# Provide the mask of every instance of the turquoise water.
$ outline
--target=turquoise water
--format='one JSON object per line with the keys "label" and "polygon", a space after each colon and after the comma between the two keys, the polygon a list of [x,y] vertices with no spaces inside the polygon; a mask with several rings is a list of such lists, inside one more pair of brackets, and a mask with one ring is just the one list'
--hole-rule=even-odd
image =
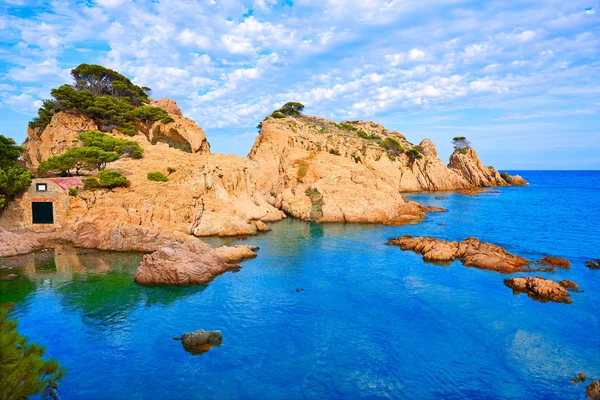
{"label": "turquoise water", "polygon": [[[600,172],[524,172],[520,173],[533,184],[525,188],[501,188],[498,192],[472,197],[448,193],[409,195],[416,201],[449,209],[447,213],[434,213],[418,225],[394,227],[347,224],[316,225],[290,219],[272,225],[272,232],[242,241],[212,239],[213,244],[247,243],[261,246],[258,258],[243,263],[241,271],[223,274],[207,286],[187,288],[157,288],[136,286],[131,280],[140,255],[88,252],[55,254],[48,252],[9,261],[29,278],[1,283],[1,302],[17,302],[12,315],[18,319],[21,333],[47,347],[47,355],[57,358],[68,371],[60,386],[62,399],[300,399],[304,398],[495,399],[583,399],[585,384],[568,382],[578,371],[600,380],[600,270],[587,269],[582,262],[600,257]],[[419,255],[385,245],[387,238],[407,234],[453,239],[475,236],[502,245],[510,251],[534,259],[549,254],[570,258],[572,269],[540,274],[553,279],[572,279],[585,292],[572,294],[573,304],[539,303],[523,295],[514,295],[502,282],[506,275],[463,267],[458,261],[447,267],[423,263]],[[196,329],[221,329],[224,343],[199,356],[190,355],[172,338]]]}

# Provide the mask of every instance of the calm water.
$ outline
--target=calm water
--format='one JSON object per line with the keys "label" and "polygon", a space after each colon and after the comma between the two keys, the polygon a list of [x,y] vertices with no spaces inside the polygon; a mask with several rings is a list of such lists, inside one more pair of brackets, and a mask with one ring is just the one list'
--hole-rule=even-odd
{"label": "calm water", "polygon": [[[244,263],[240,272],[224,274],[207,286],[188,288],[153,288],[136,286],[131,277],[141,256],[135,254],[87,253],[56,255],[48,252],[12,260],[30,278],[1,283],[1,302],[17,302],[14,311],[21,333],[38,342],[69,371],[60,385],[63,399],[294,399],[298,398],[503,399],[583,399],[585,384],[574,385],[568,380],[580,372],[600,380],[600,271],[586,268],[582,261],[600,258],[600,172],[525,172],[520,173],[533,184],[524,188],[504,188],[498,193],[472,197],[453,194],[416,194],[409,197],[425,204],[447,207],[448,213],[431,214],[422,224],[399,227],[332,224],[320,225],[288,220],[273,225],[273,232],[240,242],[261,246],[258,258]],[[573,304],[538,303],[523,295],[514,295],[502,282],[504,275],[465,267],[456,261],[449,268],[423,263],[419,255],[384,245],[388,237],[407,234],[456,239],[474,236],[505,246],[508,250],[533,259],[549,254],[570,258],[573,268],[542,275],[556,279],[573,279],[585,292],[572,294]],[[173,337],[198,329],[221,329],[223,345],[197,357],[187,353]],[[213,244],[236,242],[212,240]]]}

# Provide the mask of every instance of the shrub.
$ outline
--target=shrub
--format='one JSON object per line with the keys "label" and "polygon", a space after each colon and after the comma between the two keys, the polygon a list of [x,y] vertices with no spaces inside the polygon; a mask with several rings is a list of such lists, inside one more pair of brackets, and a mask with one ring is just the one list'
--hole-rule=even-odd
{"label": "shrub", "polygon": [[331,149],[330,148],[329,153],[335,155],[340,155],[340,154],[339,150],[335,149]]}
{"label": "shrub", "polygon": [[408,156],[411,161],[415,161],[416,159],[420,159],[424,157],[422,153],[419,151],[418,147],[414,147],[412,148],[411,148],[406,151],[406,155]]}
{"label": "shrub", "polygon": [[172,167],[167,167],[167,172],[170,174],[174,173],[178,170],[176,168]]}
{"label": "shrub", "polygon": [[149,129],[149,126],[154,122],[159,120],[165,123],[173,122],[174,120],[165,110],[159,107],[149,106],[140,106],[132,111],[131,114],[132,117],[141,121],[145,123],[147,129]]}
{"label": "shrub", "polygon": [[43,100],[42,107],[38,111],[38,117],[34,118],[33,120],[29,122],[29,127],[34,128],[39,128],[37,127],[43,128],[49,124],[53,116],[58,110],[58,108],[55,100],[45,99],[47,100]]}
{"label": "shrub", "polygon": [[386,150],[387,151],[394,155],[396,155],[400,154],[404,152],[404,148],[403,147],[396,139],[392,138],[385,138],[382,142],[381,140],[380,146]]}
{"label": "shrub", "polygon": [[[382,139],[377,135],[375,134],[370,135],[365,132],[361,130],[360,129],[357,133],[357,136],[364,139],[369,140],[377,141]],[[393,138],[392,140],[394,140]]]}
{"label": "shrub", "polygon": [[285,118],[286,116],[279,110],[275,110],[271,115],[272,117],[277,118]]}
{"label": "shrub", "polygon": [[169,178],[160,172],[149,172],[147,175],[147,179],[153,181],[157,181],[168,182],[169,180]]}
{"label": "shrub", "polygon": [[17,331],[17,321],[8,318],[8,312],[6,308],[0,307],[0,388],[2,388],[0,395],[1,399],[25,399],[42,392],[47,388],[54,388],[57,381],[63,377],[65,372],[55,359],[43,360],[45,349],[35,343],[31,343]]}
{"label": "shrub", "polygon": [[73,197],[77,195],[78,191],[76,187],[72,187],[68,189],[68,194]]}
{"label": "shrub", "polygon": [[346,122],[342,122],[342,123],[336,125],[339,129],[351,131],[356,131],[357,129],[352,125]]}
{"label": "shrub", "polygon": [[104,188],[109,189],[119,187],[125,187],[129,185],[128,179],[119,172],[114,170],[103,170],[98,173],[97,178],[86,178],[82,179],[85,189]]}

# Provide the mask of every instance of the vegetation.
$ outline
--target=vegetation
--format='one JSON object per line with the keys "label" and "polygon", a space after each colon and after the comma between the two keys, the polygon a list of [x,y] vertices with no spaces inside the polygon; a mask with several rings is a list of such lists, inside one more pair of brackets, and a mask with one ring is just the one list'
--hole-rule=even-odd
{"label": "vegetation", "polygon": [[78,191],[76,187],[72,187],[68,189],[68,194],[73,197],[77,196]]}
{"label": "vegetation", "polygon": [[55,359],[43,360],[45,349],[37,344],[28,342],[27,338],[21,336],[17,330],[17,321],[8,318],[8,310],[0,307],[0,400],[24,399],[44,391],[49,388],[56,388],[56,383],[66,373]]}
{"label": "vegetation", "polygon": [[145,123],[147,127],[154,121],[172,122],[173,120],[166,111],[158,107],[145,106],[149,101],[150,88],[137,86],[126,77],[114,71],[99,65],[82,64],[71,71],[71,75],[75,82],[73,85],[64,85],[50,91],[52,99],[44,100],[42,106],[38,111],[38,116],[31,121],[29,126],[33,128],[44,128],[50,121],[53,115],[60,111],[80,113],[94,120],[102,131],[109,131],[117,129],[124,133],[132,136],[136,134],[135,122],[140,121]]}
{"label": "vegetation", "polygon": [[336,124],[336,128],[337,126],[339,129],[351,131],[355,131],[358,129],[349,123],[345,122],[341,122],[340,124]]}
{"label": "vegetation", "polygon": [[149,172],[147,175],[147,179],[153,181],[157,181],[168,182],[169,180],[169,178],[160,172]]}
{"label": "vegetation", "polygon": [[372,134],[370,135],[365,132],[361,130],[360,129],[357,133],[357,136],[364,139],[369,140],[376,141],[380,141],[381,139],[378,135],[374,134]]}
{"label": "vegetation", "polygon": [[128,156],[132,158],[138,159],[143,157],[143,150],[139,144],[135,141],[122,139],[97,131],[87,131],[79,135],[80,140],[84,143],[84,146],[91,147],[96,147],[106,151],[114,152],[121,156]]}
{"label": "vegetation", "polygon": [[176,168],[172,167],[167,167],[167,172],[170,174],[174,173],[178,170]]}
{"label": "vegetation", "polygon": [[0,210],[4,209],[9,201],[12,199],[15,194],[22,192],[28,189],[31,184],[33,174],[17,162],[23,150],[22,147],[16,145],[13,139],[0,135]]}
{"label": "vegetation", "polygon": [[339,150],[335,149],[331,149],[330,148],[329,153],[335,155],[340,155],[340,154]]}
{"label": "vegetation", "polygon": [[147,130],[151,124],[156,121],[161,121],[165,123],[169,123],[175,120],[163,109],[159,107],[147,106],[140,106],[132,111],[131,114],[133,117],[145,123]]}
{"label": "vegetation", "polygon": [[404,148],[403,147],[396,139],[388,137],[389,138],[386,138],[380,142],[380,146],[386,150],[389,153],[393,155],[398,155],[403,153],[404,152]]}
{"label": "vegetation", "polygon": [[92,177],[82,179],[85,189],[90,189],[103,188],[110,189],[118,187],[127,187],[129,183],[128,179],[119,172],[114,170],[103,170],[98,173],[97,178]]}
{"label": "vegetation", "polygon": [[71,170],[75,169],[75,174],[79,175],[82,170],[92,170],[97,169],[101,171],[106,168],[107,163],[112,162],[118,159],[119,155],[113,152],[105,151],[97,147],[75,147],[69,149],[64,153],[58,156],[54,156],[43,162],[38,167],[38,171],[41,175],[52,173],[62,176],[72,176]]}
{"label": "vegetation", "polygon": [[453,138],[453,144],[455,149],[460,150],[462,154],[466,153],[466,149],[470,148],[471,143],[467,140],[465,136],[457,136]]}
{"label": "vegetation", "polygon": [[421,153],[422,149],[421,146],[416,146],[409,149],[405,152],[406,154],[409,158],[411,162],[414,162],[415,160],[423,158],[425,156]]}

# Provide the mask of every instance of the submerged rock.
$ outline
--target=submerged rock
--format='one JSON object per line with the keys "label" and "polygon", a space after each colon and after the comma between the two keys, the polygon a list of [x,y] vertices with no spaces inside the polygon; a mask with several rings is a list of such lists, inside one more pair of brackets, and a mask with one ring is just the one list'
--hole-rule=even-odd
{"label": "submerged rock", "polygon": [[26,254],[42,248],[42,244],[35,239],[24,234],[19,234],[8,231],[0,227],[0,257],[16,256],[17,255]]}
{"label": "submerged rock", "polygon": [[185,350],[195,355],[204,353],[214,346],[220,346],[222,342],[222,335],[220,330],[210,331],[198,330],[193,332],[184,334],[181,338],[175,338],[176,340],[180,340]]}
{"label": "submerged rock", "polygon": [[585,261],[584,263],[588,268],[593,269],[599,269],[600,267],[600,260],[599,258],[598,263],[596,263],[592,261]]}
{"label": "submerged rock", "polygon": [[549,301],[561,303],[572,303],[569,292],[560,284],[551,280],[540,277],[517,277],[517,278],[504,279],[505,286],[512,288],[515,293],[525,293],[534,300],[545,302]]}
{"label": "submerged rock", "polygon": [[588,400],[600,400],[600,380],[590,383],[586,388],[586,395]]}
{"label": "submerged rock", "polygon": [[510,253],[500,246],[485,242],[481,242],[476,238],[468,238],[460,242],[442,240],[430,237],[414,237],[407,235],[398,238],[392,238],[388,240],[388,245],[397,245],[403,250],[410,250],[423,255],[423,260],[433,262],[450,262],[458,258],[466,266],[506,273],[520,272],[530,270],[526,267],[531,264],[531,261],[519,256]]}
{"label": "submerged rock", "polygon": [[537,261],[539,262],[536,262],[540,265],[544,265],[554,267],[569,269],[571,265],[570,261],[564,258],[557,257],[551,256],[547,256]]}
{"label": "submerged rock", "polygon": [[581,373],[578,373],[577,376],[569,380],[573,383],[585,382],[586,378],[585,374]]}

